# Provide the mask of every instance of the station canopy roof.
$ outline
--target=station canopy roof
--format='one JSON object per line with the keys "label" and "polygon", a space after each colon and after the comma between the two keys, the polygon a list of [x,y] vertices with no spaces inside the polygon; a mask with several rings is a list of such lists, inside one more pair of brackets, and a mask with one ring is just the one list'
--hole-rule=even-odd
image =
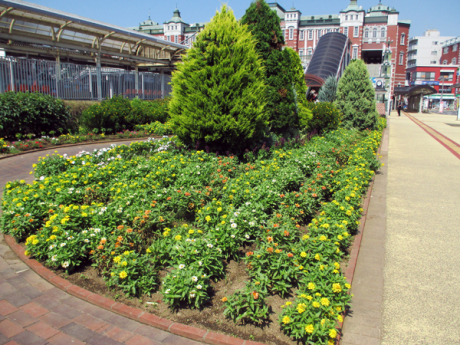
{"label": "station canopy roof", "polygon": [[53,58],[57,56],[82,62],[95,61],[96,56],[100,56],[102,64],[125,66],[152,67],[171,67],[180,60],[187,47],[183,45],[162,40],[147,34],[86,18],[38,5],[19,0],[0,0],[0,47],[8,53],[20,53],[42,57]]}
{"label": "station canopy roof", "polygon": [[409,96],[422,95],[424,96],[434,94],[436,93],[436,91],[432,86],[426,85],[417,85],[415,86],[395,87],[394,92],[397,95],[404,95]]}

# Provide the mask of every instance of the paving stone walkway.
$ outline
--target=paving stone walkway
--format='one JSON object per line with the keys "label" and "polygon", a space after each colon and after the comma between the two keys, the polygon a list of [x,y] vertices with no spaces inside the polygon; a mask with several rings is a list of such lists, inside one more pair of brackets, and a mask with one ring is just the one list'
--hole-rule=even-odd
{"label": "paving stone walkway", "polygon": [[[0,345],[5,344],[11,345],[16,344],[28,345],[59,344],[65,345],[72,344],[113,345],[117,344],[138,345],[172,344],[197,345],[201,343],[184,338],[129,319],[91,304],[73,296],[55,287],[46,281],[29,268],[9,247],[0,233]],[[29,173],[32,166],[37,161],[38,157],[53,153],[55,149],[13,157],[0,161],[0,186],[3,187],[9,180],[23,179],[30,183],[34,178]],[[61,154],[73,155],[83,150],[87,151],[110,146],[106,143],[87,146],[80,146],[64,148],[57,151]]]}

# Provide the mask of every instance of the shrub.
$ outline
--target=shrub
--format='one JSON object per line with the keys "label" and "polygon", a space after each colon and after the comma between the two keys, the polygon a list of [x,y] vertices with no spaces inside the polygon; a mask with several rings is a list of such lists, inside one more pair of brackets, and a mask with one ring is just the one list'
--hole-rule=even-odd
{"label": "shrub", "polygon": [[150,101],[146,101],[138,99],[131,100],[131,105],[132,109],[130,114],[128,118],[128,122],[134,125],[139,124],[145,124],[157,121],[161,123],[165,123],[169,118],[168,109],[168,104],[171,98],[167,98],[154,100]]}
{"label": "shrub", "polygon": [[307,90],[307,86],[305,80],[303,69],[300,58],[296,52],[291,48],[287,47],[286,50],[290,53],[291,68],[293,80],[298,117],[299,117],[299,123],[301,127],[307,127],[309,122],[313,116],[312,112],[309,108],[306,96]]}
{"label": "shrub", "polygon": [[14,138],[17,133],[25,134],[30,133],[40,136],[41,132],[59,131],[60,128],[66,128],[66,125],[70,118],[69,112],[62,101],[51,96],[38,93],[7,92],[0,95],[0,137]]}
{"label": "shrub", "polygon": [[348,129],[357,128],[361,130],[366,129],[373,129],[377,128],[378,120],[378,114],[376,110],[375,99],[375,91],[369,78],[369,74],[367,68],[362,60],[354,60],[345,70],[338,84],[337,99],[335,103],[342,114],[342,126]]}
{"label": "shrub", "polygon": [[169,121],[165,123],[161,123],[161,122],[156,121],[151,123],[143,125],[136,125],[135,129],[140,131],[144,131],[146,134],[165,135],[169,135],[173,134],[171,124],[171,122]]}
{"label": "shrub", "polygon": [[242,18],[241,23],[247,25],[257,42],[255,47],[262,59],[262,65],[265,69],[265,79],[267,86],[267,95],[268,103],[267,107],[271,131],[278,133],[282,133],[290,127],[296,127],[298,123],[298,119],[294,91],[292,84],[292,79],[290,55],[288,51],[281,51],[284,44],[284,40],[280,26],[280,20],[276,12],[272,10],[264,0],[257,0],[251,4]]}
{"label": "shrub", "polygon": [[100,103],[96,101],[69,101],[63,100],[64,103],[68,109],[70,114],[70,118],[67,124],[67,129],[73,132],[77,132],[79,128],[81,122],[81,118],[84,111],[93,105]]}
{"label": "shrub", "polygon": [[331,76],[326,79],[325,83],[321,88],[318,95],[318,101],[321,102],[328,102],[330,103],[335,101],[337,97],[337,81],[335,77]]}
{"label": "shrub", "polygon": [[126,99],[121,96],[116,96],[111,99],[104,100],[99,104],[95,104],[83,111],[81,119],[81,124],[87,131],[91,131],[94,129],[111,128],[117,131],[127,128],[129,123],[127,119],[130,115],[132,108],[129,99]]}
{"label": "shrub", "polygon": [[232,11],[224,5],[197,38],[197,40],[177,68],[172,77],[172,85],[173,95],[169,108],[173,124],[173,130],[184,143],[190,147],[198,142],[203,143],[214,150],[231,150],[235,152],[252,145],[262,135],[268,119],[265,109],[266,105],[266,89],[263,70],[255,46],[256,42],[247,28],[237,22]]}
{"label": "shrub", "polygon": [[316,103],[308,102],[308,108],[312,111],[313,115],[308,125],[309,132],[316,132],[321,133],[337,129],[339,125],[341,118],[340,112],[337,108],[333,103],[321,102]]}

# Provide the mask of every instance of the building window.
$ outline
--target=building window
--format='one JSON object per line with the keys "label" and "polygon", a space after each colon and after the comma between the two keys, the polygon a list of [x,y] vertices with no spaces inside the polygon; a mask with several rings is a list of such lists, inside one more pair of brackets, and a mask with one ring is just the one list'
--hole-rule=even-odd
{"label": "building window", "polygon": [[384,38],[385,38],[386,35],[385,28],[382,28],[381,31],[381,37]]}
{"label": "building window", "polygon": [[448,51],[448,47],[445,47],[443,50],[444,54],[446,54],[450,51]]}
{"label": "building window", "polygon": [[400,44],[403,45],[405,44],[405,35],[406,37],[405,33],[402,33],[401,38]]}
{"label": "building window", "polygon": [[303,57],[304,53],[304,50],[300,49],[302,50],[299,50],[299,56],[302,57]]}
{"label": "building window", "polygon": [[344,35],[348,37],[348,27],[344,27]]}
{"label": "building window", "polygon": [[457,61],[457,59],[455,58],[452,59],[452,64],[455,65],[456,65]]}
{"label": "building window", "polygon": [[175,43],[178,43],[178,35],[175,35]]}
{"label": "building window", "polygon": [[289,28],[289,40],[293,40],[293,28]]}
{"label": "building window", "polygon": [[399,65],[403,65],[404,61],[404,52],[400,52],[399,59]]}
{"label": "building window", "polygon": [[358,57],[358,47],[353,47],[352,58],[353,59],[357,59]]}
{"label": "building window", "polygon": [[356,26],[354,28],[354,37],[358,37],[359,35],[359,28],[360,27]]}
{"label": "building window", "polygon": [[453,44],[452,50],[453,52],[457,51],[457,44],[455,44],[454,46]]}
{"label": "building window", "polygon": [[447,65],[447,60],[444,60],[442,64],[445,65]]}
{"label": "building window", "polygon": [[308,30],[308,40],[312,40],[313,38],[313,30]]}
{"label": "building window", "polygon": [[318,39],[320,39],[322,34],[322,30],[320,29],[317,30],[317,35]]}
{"label": "building window", "polygon": [[377,33],[378,35],[377,28],[374,28],[373,31],[373,38],[377,38]]}
{"label": "building window", "polygon": [[346,15],[345,18],[346,21],[348,21],[348,15]]}
{"label": "building window", "polygon": [[300,40],[304,40],[304,30],[301,30],[300,33]]}
{"label": "building window", "polygon": [[438,41],[434,41],[433,44],[434,45],[438,45]]}
{"label": "building window", "polygon": [[369,29],[366,28],[364,33],[364,37],[367,38],[369,37]]}
{"label": "building window", "polygon": [[429,63],[434,65],[438,63],[436,62],[438,61],[434,60]]}
{"label": "building window", "polygon": [[284,39],[286,37],[285,34],[285,29],[282,29],[282,34]]}
{"label": "building window", "polygon": [[355,18],[357,21],[359,17],[358,16],[357,14],[355,17]]}
{"label": "building window", "polygon": [[177,30],[177,24],[175,27],[175,30]]}
{"label": "building window", "polygon": [[312,54],[312,48],[308,48],[308,50],[307,51],[309,56],[313,55]]}

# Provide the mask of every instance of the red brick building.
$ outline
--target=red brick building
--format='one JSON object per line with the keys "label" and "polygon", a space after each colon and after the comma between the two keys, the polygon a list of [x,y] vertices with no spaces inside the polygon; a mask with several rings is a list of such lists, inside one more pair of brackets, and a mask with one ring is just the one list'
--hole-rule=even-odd
{"label": "red brick building", "polygon": [[442,54],[440,60],[440,64],[445,65],[457,65],[457,67],[460,63],[460,37],[457,37],[446,41],[442,43]]}

